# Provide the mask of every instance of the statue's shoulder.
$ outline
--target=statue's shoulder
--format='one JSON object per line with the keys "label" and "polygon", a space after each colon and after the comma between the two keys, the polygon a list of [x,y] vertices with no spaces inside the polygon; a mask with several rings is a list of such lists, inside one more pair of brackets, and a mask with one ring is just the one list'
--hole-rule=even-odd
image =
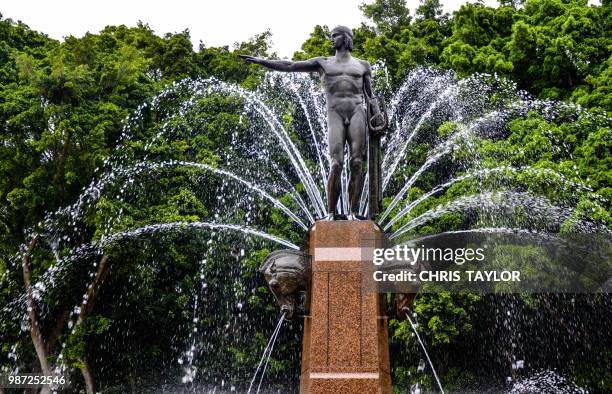
{"label": "statue's shoulder", "polygon": [[365,68],[368,72],[369,71],[371,70],[371,66],[369,62],[366,60],[361,59],[357,59]]}
{"label": "statue's shoulder", "polygon": [[318,57],[310,58],[309,61],[312,62],[319,64],[321,64],[328,61],[329,59],[329,57],[320,56]]}

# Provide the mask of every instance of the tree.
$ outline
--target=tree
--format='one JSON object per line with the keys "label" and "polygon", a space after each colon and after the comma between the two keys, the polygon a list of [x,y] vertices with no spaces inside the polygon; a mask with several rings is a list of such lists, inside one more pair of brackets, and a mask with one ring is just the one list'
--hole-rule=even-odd
{"label": "tree", "polygon": [[365,4],[360,5],[360,9],[367,18],[371,19],[379,33],[386,34],[392,36],[397,34],[404,28],[409,26],[411,19],[405,0],[377,0],[371,4]]}
{"label": "tree", "polygon": [[442,5],[439,0],[421,0],[421,6],[417,7],[416,14],[419,19],[425,19],[438,20],[442,17],[443,13]]}

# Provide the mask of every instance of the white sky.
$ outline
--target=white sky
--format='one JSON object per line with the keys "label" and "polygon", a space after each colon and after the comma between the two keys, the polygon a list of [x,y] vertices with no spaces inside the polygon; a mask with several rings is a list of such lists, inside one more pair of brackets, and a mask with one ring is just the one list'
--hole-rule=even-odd
{"label": "white sky", "polygon": [[[72,35],[80,37],[89,32],[96,33],[108,25],[120,25],[135,26],[138,20],[145,22],[159,35],[169,32],[178,32],[189,29],[195,48],[201,40],[207,46],[221,46],[247,40],[251,37],[268,29],[272,32],[273,49],[281,57],[291,57],[300,47],[317,24],[333,27],[340,24],[354,27],[359,25],[364,19],[358,7],[361,2],[374,2],[370,0],[215,0],[177,0],[171,1],[143,0],[1,0],[0,11],[4,17],[22,21],[32,28],[57,39]],[[446,12],[452,12],[468,0],[442,0]],[[420,0],[407,0],[408,6],[413,14]],[[497,5],[496,0],[484,0],[487,5]]]}

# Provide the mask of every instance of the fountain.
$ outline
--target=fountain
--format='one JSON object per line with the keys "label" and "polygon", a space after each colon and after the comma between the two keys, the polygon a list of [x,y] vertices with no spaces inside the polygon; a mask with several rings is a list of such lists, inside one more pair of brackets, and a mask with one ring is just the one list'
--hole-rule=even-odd
{"label": "fountain", "polygon": [[[38,243],[45,242],[57,260],[21,297],[5,307],[3,312],[28,311],[25,328],[50,313],[43,301],[77,268],[102,273],[94,288],[104,280],[107,251],[119,243],[171,234],[213,234],[204,240],[214,255],[214,245],[236,245],[218,251],[237,262],[245,258],[248,248],[266,252],[257,254],[260,271],[267,281],[281,312],[279,319],[269,318],[271,337],[260,339],[263,353],[256,370],[242,371],[243,376],[214,380],[214,367],[206,370],[206,360],[219,351],[201,339],[206,305],[207,281],[215,279],[209,266],[217,255],[203,257],[197,279],[200,285],[194,292],[192,327],[179,362],[184,372],[181,382],[186,385],[199,379],[220,390],[260,391],[273,354],[283,342],[283,330],[294,323],[293,332],[304,330],[299,384],[303,392],[390,392],[393,354],[389,354],[387,296],[362,290],[362,248],[412,241],[420,235],[416,230],[454,214],[470,214],[461,225],[480,232],[556,233],[569,220],[582,232],[608,231],[604,225],[575,219],[573,209],[519,187],[521,174],[539,174],[560,189],[579,192],[595,201],[603,201],[586,186],[569,180],[554,170],[506,165],[486,166],[478,160],[477,147],[482,140],[504,138],[509,120],[527,116],[531,110],[553,117],[565,112],[580,113],[580,108],[526,98],[509,83],[486,76],[475,76],[458,81],[452,73],[420,68],[410,73],[395,95],[388,100],[389,131],[367,150],[382,167],[377,178],[377,165],[370,167],[362,185],[343,170],[340,174],[326,153],[328,134],[325,117],[325,99],[311,76],[268,73],[256,92],[215,79],[186,80],[169,87],[128,120],[122,144],[74,204],[49,215],[39,229]],[[194,138],[206,125],[201,102],[210,97],[231,100],[238,122],[226,130],[233,146],[214,157],[196,158],[187,149],[176,155],[157,151],[161,141],[187,135]],[[214,207],[204,221],[199,214],[130,219],[134,226],[122,225],[122,218],[129,214],[129,203],[155,205],[147,199],[147,179],[162,179],[181,171],[187,171],[197,193],[181,195],[196,211],[198,199]],[[102,231],[90,242],[79,242],[85,213],[103,207],[107,200],[117,202],[118,209],[103,217]],[[68,333],[77,331],[94,297],[87,282],[81,299],[64,322]],[[147,139],[138,155],[127,149],[138,141],[142,120],[154,112],[163,113],[155,134]],[[547,371],[512,381],[513,389],[536,386],[538,381],[564,381]],[[414,293],[400,293],[394,298],[396,319],[403,319],[414,300]],[[436,195],[468,185],[474,180],[478,187],[436,205]],[[212,336],[245,329],[237,318],[227,320]],[[416,323],[408,321],[434,372],[435,354],[426,351]],[[433,170],[449,175],[432,185],[422,179]],[[235,315],[249,315],[243,303],[247,295],[236,296]],[[48,369],[66,370],[61,349]],[[333,217],[366,216],[373,220],[321,220],[331,212]],[[508,350],[503,361],[522,370],[513,350]],[[26,266],[36,242],[19,256]],[[503,313],[496,326],[506,326],[512,317]],[[177,101],[170,111],[160,103]],[[427,188],[415,197],[415,184]],[[382,193],[389,197],[378,210]],[[434,374],[441,391],[446,384]],[[298,384],[296,379],[288,384],[294,391]],[[27,309],[36,303],[44,307],[35,310]],[[337,205],[328,203],[336,193]],[[327,177],[336,170],[332,183]],[[515,306],[508,302],[507,313]]]}
{"label": "fountain", "polygon": [[[370,392],[391,393],[391,381],[387,339],[388,330],[384,302],[379,294],[363,292],[362,286],[362,251],[369,242],[371,247],[382,247],[385,237],[376,224],[368,220],[355,221],[361,214],[360,205],[361,195],[368,193],[367,218],[374,218],[382,205],[382,191],[380,142],[388,123],[388,116],[383,103],[372,94],[370,63],[351,57],[353,31],[347,27],[339,26],[332,30],[332,44],[336,52],[331,58],[316,58],[299,62],[277,61],[240,56],[246,60],[279,71],[317,72],[321,75],[327,100],[327,115],[329,155],[329,174],[327,182],[327,220],[315,222],[308,235],[308,255],[288,255],[285,251],[282,258],[269,257],[262,268],[285,317],[292,317],[297,290],[307,290],[308,297],[304,327],[300,390],[304,393]],[[334,222],[339,218],[339,200],[342,188],[345,143],[349,149],[350,179],[347,186],[348,196],[349,221]],[[363,190],[362,158],[366,147],[366,137],[368,150],[368,190]]]}

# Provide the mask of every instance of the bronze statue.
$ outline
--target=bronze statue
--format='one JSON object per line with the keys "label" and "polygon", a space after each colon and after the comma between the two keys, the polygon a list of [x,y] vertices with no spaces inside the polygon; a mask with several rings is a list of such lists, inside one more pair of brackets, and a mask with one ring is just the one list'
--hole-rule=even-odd
{"label": "bronze statue", "polygon": [[[350,219],[356,218],[359,211],[359,202],[363,181],[363,165],[366,142],[366,129],[369,125],[373,134],[380,135],[387,117],[382,115],[377,100],[373,95],[371,83],[371,68],[368,62],[351,56],[353,32],[349,27],[339,26],[332,30],[331,35],[332,46],[336,51],[335,55],[330,57],[318,57],[303,61],[267,60],[244,55],[238,55],[247,61],[261,65],[273,70],[287,72],[318,72],[321,76],[327,99],[327,111],[329,138],[330,172],[327,185],[328,203],[328,219],[333,220],[336,216],[336,208],[341,190],[341,174],[343,165],[345,142],[349,144],[350,157],[349,162],[350,178],[348,187],[349,191]],[[370,185],[378,185],[379,181],[375,179]],[[372,202],[370,198],[370,216],[372,216]],[[370,113],[370,117],[366,117],[366,106]],[[376,201],[376,213],[380,201]],[[372,187],[370,187],[370,197],[372,194]],[[380,170],[374,175],[379,176]]]}

